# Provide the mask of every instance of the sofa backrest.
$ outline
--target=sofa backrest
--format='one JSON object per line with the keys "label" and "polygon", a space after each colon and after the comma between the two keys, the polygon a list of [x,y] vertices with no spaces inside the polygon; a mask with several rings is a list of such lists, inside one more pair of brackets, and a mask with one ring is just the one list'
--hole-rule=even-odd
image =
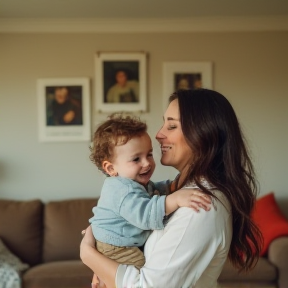
{"label": "sofa backrest", "polygon": [[73,260],[80,259],[79,252],[80,242],[82,238],[81,231],[89,226],[88,220],[93,216],[92,209],[97,203],[98,199],[94,198],[84,198],[82,199],[75,199],[49,202],[45,205],[44,212],[44,221],[43,219],[44,227],[43,252],[43,262],[46,262],[62,260]]}
{"label": "sofa backrest", "polygon": [[43,203],[39,200],[20,201],[12,200],[6,200],[0,199],[0,237],[9,250],[24,262],[32,266],[41,262],[42,250],[42,229]]}

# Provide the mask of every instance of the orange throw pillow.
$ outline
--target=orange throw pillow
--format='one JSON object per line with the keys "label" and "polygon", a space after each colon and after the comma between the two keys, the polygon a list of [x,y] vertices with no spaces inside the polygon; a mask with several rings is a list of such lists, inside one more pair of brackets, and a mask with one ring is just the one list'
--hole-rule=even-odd
{"label": "orange throw pillow", "polygon": [[262,251],[261,256],[265,255],[271,242],[275,239],[279,237],[288,235],[288,222],[276,202],[273,191],[272,192],[256,200],[255,206],[252,212],[252,218],[259,228],[262,233],[264,242]]}

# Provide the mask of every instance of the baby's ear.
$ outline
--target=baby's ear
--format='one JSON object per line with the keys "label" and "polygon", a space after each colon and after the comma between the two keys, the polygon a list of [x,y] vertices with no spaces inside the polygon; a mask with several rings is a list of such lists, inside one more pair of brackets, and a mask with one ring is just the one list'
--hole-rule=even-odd
{"label": "baby's ear", "polygon": [[106,160],[104,162],[103,160],[102,167],[103,169],[108,175],[113,176],[117,176],[118,174],[116,170],[115,172],[114,165],[112,163]]}

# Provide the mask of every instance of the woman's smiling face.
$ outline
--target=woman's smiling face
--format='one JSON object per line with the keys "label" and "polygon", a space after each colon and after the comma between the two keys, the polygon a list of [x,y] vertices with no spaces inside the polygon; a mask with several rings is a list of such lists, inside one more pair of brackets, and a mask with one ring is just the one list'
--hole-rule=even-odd
{"label": "woman's smiling face", "polygon": [[175,168],[180,172],[184,171],[192,164],[193,154],[192,150],[188,145],[184,137],[180,121],[180,117],[178,101],[179,100],[175,99],[169,105],[164,115],[164,124],[158,132],[156,136],[157,141],[160,143],[161,147],[162,156],[161,157],[161,164],[167,166],[171,166]]}

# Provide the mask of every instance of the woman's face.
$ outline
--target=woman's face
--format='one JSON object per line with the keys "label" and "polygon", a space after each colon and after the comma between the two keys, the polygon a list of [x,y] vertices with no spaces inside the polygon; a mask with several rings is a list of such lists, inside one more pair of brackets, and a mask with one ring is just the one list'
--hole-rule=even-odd
{"label": "woman's face", "polygon": [[162,154],[161,159],[161,164],[167,166],[171,166],[182,172],[190,166],[192,162],[193,157],[193,153],[191,149],[188,145],[185,139],[183,134],[181,125],[180,120],[179,108],[177,99],[174,99],[169,105],[164,115],[164,124],[157,134],[156,137],[161,146],[161,150]]}

